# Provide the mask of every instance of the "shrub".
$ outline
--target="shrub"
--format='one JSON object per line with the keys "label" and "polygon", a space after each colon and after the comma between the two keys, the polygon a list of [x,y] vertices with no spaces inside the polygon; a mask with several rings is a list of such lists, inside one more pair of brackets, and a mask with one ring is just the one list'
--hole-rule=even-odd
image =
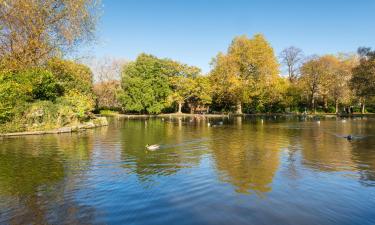
{"label": "shrub", "polygon": [[0,72],[0,132],[12,132],[30,130],[36,130],[51,129],[71,124],[75,124],[84,121],[90,117],[89,112],[93,110],[95,104],[93,96],[90,92],[84,92],[74,88],[71,90],[67,89],[68,86],[63,87],[59,81],[51,71],[38,68],[21,71],[4,71]]}
{"label": "shrub", "polygon": [[0,72],[0,124],[11,120],[16,113],[18,108],[24,105],[26,101],[32,100],[32,89],[33,91],[32,85],[30,81],[19,74],[7,71]]}
{"label": "shrub", "polygon": [[71,90],[64,96],[58,99],[57,102],[61,106],[61,111],[66,111],[73,110],[71,111],[78,120],[83,120],[87,118],[87,112],[91,112],[94,108],[95,104],[95,102],[92,95],[86,95],[79,92],[75,90]]}
{"label": "shrub", "polygon": [[91,70],[87,66],[71,61],[59,59],[55,58],[48,63],[47,68],[53,73],[57,80],[64,89],[66,91],[72,90],[76,90],[83,93],[90,94],[92,93],[92,74]]}
{"label": "shrub", "polygon": [[33,99],[40,100],[49,100],[53,101],[58,97],[63,95],[63,89],[54,76],[50,71],[42,69],[31,69],[33,70],[28,70],[20,74],[21,77],[22,75],[26,79],[30,81],[32,86],[32,95]]}

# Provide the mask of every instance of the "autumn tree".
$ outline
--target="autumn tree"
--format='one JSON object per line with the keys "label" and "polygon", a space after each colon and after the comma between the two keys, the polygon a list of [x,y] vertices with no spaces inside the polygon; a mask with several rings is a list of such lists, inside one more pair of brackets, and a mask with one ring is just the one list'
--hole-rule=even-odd
{"label": "autumn tree", "polygon": [[303,54],[302,50],[293,46],[286,48],[280,53],[279,58],[280,58],[282,63],[287,67],[288,73],[288,77],[290,82],[295,82],[299,74],[299,68],[302,63],[303,58]]}
{"label": "autumn tree", "polygon": [[198,77],[194,77],[193,82],[192,90],[188,99],[188,103],[192,114],[193,113],[195,112],[197,107],[200,106],[204,107],[208,107],[208,109],[212,101],[212,96],[211,98],[212,92],[212,87],[210,82],[209,77],[205,76],[196,76]]}
{"label": "autumn tree", "polygon": [[219,53],[212,63],[213,69],[211,72],[211,83],[213,84],[214,96],[219,102],[228,101],[232,104],[236,104],[236,113],[242,114],[242,105],[245,103],[250,103],[253,97],[256,96],[261,99],[266,88],[271,86],[275,80],[277,80],[279,73],[279,66],[278,64],[272,48],[262,34],[257,34],[251,39],[245,36],[236,37],[230,45],[227,54]]}
{"label": "autumn tree", "polygon": [[185,102],[191,97],[195,83],[194,85],[194,78],[190,77],[178,76],[173,76],[175,77],[171,77],[170,82],[173,92],[169,97],[169,101],[172,102],[176,102],[178,106],[177,114],[178,113],[182,113],[182,107]]}
{"label": "autumn tree", "polygon": [[0,60],[9,68],[21,68],[42,65],[52,57],[59,56],[69,53],[77,46],[92,39],[94,35],[95,27],[100,7],[99,0],[3,0],[0,3]]}
{"label": "autumn tree", "polygon": [[322,82],[323,77],[322,75],[325,71],[324,72],[325,69],[319,61],[319,58],[315,57],[303,64],[301,68],[301,73],[300,84],[304,91],[307,95],[310,102],[311,109],[315,114],[316,110],[316,99],[318,95],[319,92],[318,92]]}
{"label": "autumn tree", "polygon": [[66,93],[71,90],[75,90],[81,93],[86,94],[92,94],[93,86],[93,74],[91,70],[88,66],[69,60],[65,60],[57,58],[53,58],[47,62],[46,68],[51,71],[63,88]]}
{"label": "autumn tree", "polygon": [[331,85],[329,89],[329,94],[333,101],[335,106],[335,114],[339,113],[339,104],[349,104],[351,100],[352,96],[352,92],[349,85],[350,84],[350,80],[352,76],[352,69],[357,65],[357,60],[355,56],[351,55],[340,55],[335,59],[336,63],[334,63],[335,68],[334,69],[334,73],[332,73],[332,80]]}
{"label": "autumn tree", "polygon": [[169,81],[172,91],[171,95],[169,96],[169,100],[171,103],[176,102],[178,106],[177,113],[182,113],[182,107],[185,102],[193,96],[195,84],[195,79],[200,75],[201,71],[199,68],[192,66],[188,66],[188,65],[173,61],[169,61],[169,65],[172,67],[169,70]]}
{"label": "autumn tree", "polygon": [[127,62],[123,60],[110,57],[102,57],[104,58],[94,59],[89,61],[88,63],[92,69],[94,74],[94,85],[93,90],[96,96],[96,104],[98,109],[118,109],[122,106],[118,100],[118,93],[121,88],[121,84],[120,79],[121,75],[121,71],[123,67]]}

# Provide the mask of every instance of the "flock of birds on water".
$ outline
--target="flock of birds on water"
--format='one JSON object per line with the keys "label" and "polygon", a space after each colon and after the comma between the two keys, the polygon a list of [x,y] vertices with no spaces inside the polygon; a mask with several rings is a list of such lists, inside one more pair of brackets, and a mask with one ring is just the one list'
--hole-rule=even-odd
{"label": "flock of birds on water", "polygon": [[[160,149],[161,146],[159,144],[155,144],[149,145],[147,144],[145,147],[146,149],[150,151],[154,151]],[[208,122],[207,125],[209,127],[214,127],[223,126],[224,122],[223,121],[220,121],[216,122]],[[347,139],[348,141],[352,141],[354,138],[355,137],[351,134],[349,134],[345,136],[338,136]],[[320,120],[316,120],[316,122],[319,126],[321,122]],[[347,122],[346,119],[341,120],[342,123],[346,123]],[[262,118],[261,121],[262,125],[264,122],[264,121]],[[193,119],[191,119],[190,122],[193,122]],[[162,121],[164,121],[164,118],[162,118]],[[147,124],[147,121],[144,122]]]}

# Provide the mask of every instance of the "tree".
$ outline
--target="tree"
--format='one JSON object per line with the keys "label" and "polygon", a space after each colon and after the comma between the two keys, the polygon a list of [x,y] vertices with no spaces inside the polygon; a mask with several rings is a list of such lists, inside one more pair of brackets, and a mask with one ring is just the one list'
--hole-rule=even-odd
{"label": "tree", "polygon": [[278,78],[279,72],[279,67],[273,49],[265,39],[263,35],[257,34],[251,40],[245,36],[236,37],[229,46],[227,54],[219,53],[212,63],[213,69],[210,75],[216,101],[225,102],[236,105],[236,113],[242,114],[242,104],[251,102],[252,97],[256,96],[258,98],[262,99],[262,92],[265,88],[270,86]]}
{"label": "tree", "polygon": [[120,109],[121,105],[118,99],[118,93],[121,89],[121,84],[120,80],[121,76],[121,71],[124,66],[127,62],[124,60],[108,57],[103,58],[95,59],[88,61],[88,63],[93,71],[94,77],[94,85],[93,90],[96,96],[96,107],[99,109]]}
{"label": "tree", "polygon": [[109,80],[111,81],[106,81],[94,84],[93,91],[96,97],[96,108],[99,109],[120,109],[121,105],[118,98],[118,93],[121,89],[121,82],[117,80]]}
{"label": "tree", "polygon": [[207,107],[212,101],[211,94],[212,96],[212,90],[210,81],[208,77],[206,76],[199,76],[194,78],[194,80],[191,94],[188,99],[188,101],[191,111],[191,113],[194,113],[197,107],[200,106]]}
{"label": "tree", "polygon": [[177,113],[182,113],[182,107],[185,102],[191,97],[194,86],[194,79],[190,77],[178,76],[172,76],[170,80],[171,85],[173,92],[169,97],[171,103],[172,102],[176,102],[178,105],[178,109]]}
{"label": "tree", "polygon": [[352,92],[349,86],[349,83],[352,76],[352,70],[355,66],[357,64],[357,60],[355,56],[349,55],[345,56],[344,54],[336,58],[337,63],[333,64],[337,67],[334,70],[331,86],[329,90],[329,94],[333,99],[335,106],[335,114],[339,113],[339,104],[344,104],[342,103],[348,104],[351,100]]}
{"label": "tree", "polygon": [[23,68],[31,66],[39,66],[44,64],[52,57],[59,56],[65,53],[69,53],[78,45],[86,42],[92,39],[100,7],[99,0],[1,0],[0,5],[0,59],[3,60],[8,68]]}
{"label": "tree", "polygon": [[282,63],[287,67],[288,71],[288,77],[290,82],[295,82],[298,77],[300,64],[302,63],[303,57],[303,53],[301,49],[292,46],[287,48],[286,48],[281,52],[279,57],[280,57]]}
{"label": "tree", "polygon": [[375,51],[373,51],[369,48],[359,48],[358,52],[360,56],[360,64],[353,69],[353,75],[350,81],[350,85],[353,90],[360,99],[361,105],[361,112],[365,114],[365,101],[369,98],[375,96]]}
{"label": "tree", "polygon": [[141,54],[137,58],[135,62],[131,62],[125,65],[123,69],[121,82],[122,92],[119,96],[120,101],[126,111],[156,113],[160,113],[168,104],[167,99],[171,92],[168,80],[168,77],[170,69],[168,60],[159,59],[154,56],[145,54]]}
{"label": "tree", "polygon": [[169,73],[169,81],[172,93],[169,97],[170,103],[176,102],[178,105],[178,109],[177,113],[182,113],[182,107],[185,102],[192,96],[195,85],[195,79],[200,75],[201,71],[199,68],[192,66],[188,66],[188,65],[173,61],[167,61],[169,66],[168,75]]}
{"label": "tree", "polygon": [[237,67],[234,60],[230,55],[226,55],[219,53],[212,63],[213,67],[214,67],[210,74],[210,79],[213,86],[214,93],[213,93],[215,101],[220,104],[229,105],[236,105],[238,114],[242,114],[242,103],[250,100],[250,97],[245,95],[248,94],[246,86],[251,81],[245,81],[240,75]]}
{"label": "tree", "polygon": [[303,88],[303,89],[307,94],[310,101],[311,110],[315,113],[316,111],[316,99],[320,86],[321,85],[323,76],[322,75],[325,71],[325,69],[319,61],[319,58],[314,57],[305,63],[303,65],[301,69],[301,75],[300,84]]}

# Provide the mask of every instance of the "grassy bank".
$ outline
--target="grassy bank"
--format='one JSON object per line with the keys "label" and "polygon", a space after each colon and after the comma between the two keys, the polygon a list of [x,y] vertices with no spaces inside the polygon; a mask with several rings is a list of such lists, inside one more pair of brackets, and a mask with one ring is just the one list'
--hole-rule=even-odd
{"label": "grassy bank", "polygon": [[104,117],[98,117],[93,119],[86,122],[81,123],[73,125],[61,127],[59,128],[47,130],[38,130],[30,131],[16,132],[4,133],[0,133],[0,137],[13,137],[17,136],[36,135],[53,134],[68,133],[77,132],[81,130],[90,129],[97,127],[107,126],[108,122],[106,118]]}

